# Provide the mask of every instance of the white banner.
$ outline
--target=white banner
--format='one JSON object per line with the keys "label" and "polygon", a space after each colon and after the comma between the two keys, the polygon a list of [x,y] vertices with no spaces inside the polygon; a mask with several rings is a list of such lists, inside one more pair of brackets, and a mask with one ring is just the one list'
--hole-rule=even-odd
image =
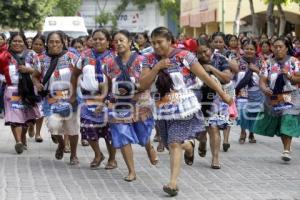
{"label": "white banner", "polygon": [[140,32],[144,31],[143,20],[143,15],[138,11],[125,11],[119,16],[118,21],[118,28],[121,29],[126,29],[131,31],[132,32]]}

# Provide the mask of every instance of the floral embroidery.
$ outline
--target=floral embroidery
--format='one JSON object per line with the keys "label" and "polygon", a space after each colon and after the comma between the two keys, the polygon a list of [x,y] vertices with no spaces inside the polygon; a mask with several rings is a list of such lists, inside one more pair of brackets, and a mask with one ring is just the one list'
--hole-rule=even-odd
{"label": "floral embroidery", "polygon": [[[103,67],[104,71],[108,76],[108,77],[112,79],[118,77],[121,73],[121,71],[115,61],[115,58],[113,57],[107,57],[109,58],[105,58],[103,62]],[[141,72],[142,68],[141,67],[143,59],[144,61],[144,56],[139,55],[135,60],[130,68],[127,69],[130,76],[131,76],[138,80],[140,77]]]}
{"label": "floral embroidery", "polygon": [[[196,77],[190,70],[190,66],[191,66],[196,62],[198,62],[196,56],[188,51],[183,50],[181,51],[172,57],[170,59],[171,63],[175,64],[173,65],[179,67],[179,69],[183,76],[185,84],[188,86],[195,84],[196,78]],[[155,53],[152,53],[145,55],[145,59],[143,61],[142,67],[148,68],[152,68],[158,61],[159,63],[159,57],[154,54]]]}

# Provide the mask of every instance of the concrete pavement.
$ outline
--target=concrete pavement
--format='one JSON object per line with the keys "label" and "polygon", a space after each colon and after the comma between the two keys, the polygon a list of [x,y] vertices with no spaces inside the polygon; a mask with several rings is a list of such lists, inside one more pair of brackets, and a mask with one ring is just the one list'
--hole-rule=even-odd
{"label": "concrete pavement", "polygon": [[[93,171],[89,169],[89,164],[93,156],[92,150],[88,147],[78,146],[78,155],[80,162],[79,166],[68,166],[69,154],[65,154],[63,161],[55,160],[54,156],[56,147],[51,141],[50,136],[44,126],[42,133],[44,143],[35,143],[33,138],[28,138],[28,150],[20,155],[15,154],[13,137],[9,127],[4,127],[4,121],[0,119],[0,200],[33,200],[76,199],[80,200],[91,199],[119,200],[172,199],[192,199],[196,200],[207,199],[220,199],[229,200],[233,199],[246,200],[273,200],[277,199],[288,200],[300,200],[300,139],[294,139],[292,159],[291,163],[285,164],[279,159],[282,148],[280,138],[269,138],[256,136],[258,144],[249,144],[247,140],[244,145],[238,145],[239,129],[234,127],[230,139],[231,147],[227,153],[221,152],[222,170],[211,170],[210,165],[211,156],[209,150],[206,158],[200,158],[195,150],[195,160],[193,166],[183,165],[178,185],[180,190],[179,195],[174,198],[167,197],[162,190],[163,184],[167,183],[169,175],[169,159],[168,152],[159,153],[160,163],[156,166],[152,166],[149,161],[145,149],[134,145],[134,153],[137,176],[137,181],[130,183],[123,181],[123,177],[127,175],[127,169],[119,150],[117,154],[118,168],[109,172],[104,169],[105,160],[100,169]],[[108,158],[103,139],[101,142],[101,147],[104,153]]]}

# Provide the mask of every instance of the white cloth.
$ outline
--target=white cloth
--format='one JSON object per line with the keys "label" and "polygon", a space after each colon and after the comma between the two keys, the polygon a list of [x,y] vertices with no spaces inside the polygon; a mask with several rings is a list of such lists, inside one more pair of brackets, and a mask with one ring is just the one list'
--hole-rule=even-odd
{"label": "white cloth", "polygon": [[71,83],[70,85],[71,77],[72,73],[70,68],[64,68],[62,69],[58,69],[60,78],[56,78],[53,73],[49,81],[49,87],[51,91],[62,90],[67,90],[71,88]]}
{"label": "white cloth", "polygon": [[[259,86],[259,79],[260,79],[258,74],[254,72],[253,71],[252,80],[254,82],[254,86],[250,88],[247,88],[248,91],[256,91],[260,89]],[[235,87],[237,86],[244,77],[246,73],[245,71],[241,71],[237,73],[237,79],[235,83]]]}
{"label": "white cloth", "polygon": [[[96,80],[95,66],[91,65],[85,65],[82,71],[82,78],[80,80],[80,86],[84,89],[88,91],[98,91],[99,89],[99,85],[98,80]],[[105,77],[103,74],[103,82],[105,82]]]}

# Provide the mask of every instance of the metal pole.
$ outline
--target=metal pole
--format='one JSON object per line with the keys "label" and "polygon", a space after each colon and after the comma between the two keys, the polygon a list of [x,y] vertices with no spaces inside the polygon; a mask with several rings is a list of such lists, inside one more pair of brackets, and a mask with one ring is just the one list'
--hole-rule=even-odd
{"label": "metal pole", "polygon": [[222,0],[222,31],[223,33],[225,29],[224,25],[225,27],[225,24],[224,19],[225,21],[224,16],[225,12],[224,9],[224,0]]}
{"label": "metal pole", "polygon": [[94,23],[95,21],[94,25],[94,29],[98,28],[97,27],[96,17],[97,15],[97,6],[96,5],[98,1],[96,2],[95,3],[95,8],[94,12],[95,10],[94,17]]}

